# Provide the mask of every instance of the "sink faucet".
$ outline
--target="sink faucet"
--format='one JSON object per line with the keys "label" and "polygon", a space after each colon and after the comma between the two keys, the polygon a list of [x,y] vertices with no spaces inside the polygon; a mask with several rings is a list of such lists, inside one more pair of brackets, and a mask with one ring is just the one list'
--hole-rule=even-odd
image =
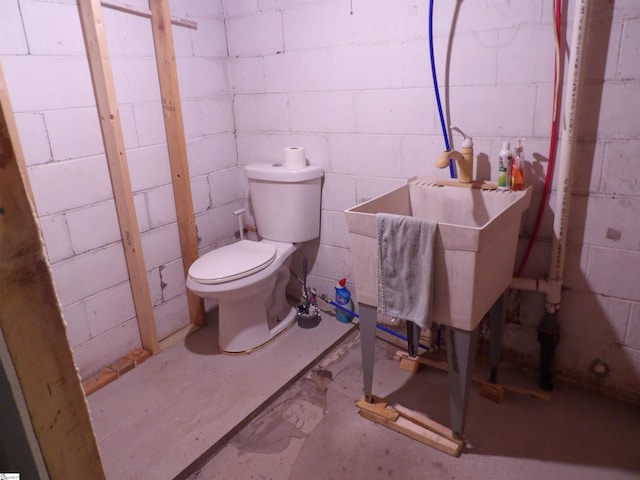
{"label": "sink faucet", "polygon": [[458,180],[461,183],[471,183],[473,174],[473,142],[471,138],[466,136],[458,127],[450,126],[451,130],[455,130],[462,134],[464,138],[460,150],[461,151],[450,149],[444,152],[437,157],[435,164],[437,168],[445,168],[449,166],[451,158],[457,162]]}

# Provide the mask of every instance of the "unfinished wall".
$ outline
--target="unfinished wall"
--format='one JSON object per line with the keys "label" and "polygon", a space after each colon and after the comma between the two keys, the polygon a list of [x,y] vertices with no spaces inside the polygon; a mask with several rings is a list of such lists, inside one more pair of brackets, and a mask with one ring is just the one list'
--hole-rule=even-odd
{"label": "unfinished wall", "polygon": [[[239,162],[244,165],[260,154],[278,161],[282,146],[292,144],[305,145],[310,162],[325,167],[321,239],[310,284],[331,295],[335,279],[345,276],[352,280],[350,250],[343,210],[403,182],[407,177],[425,174],[446,177],[448,172],[433,169],[434,158],[444,148],[431,80],[428,47],[428,0],[342,0],[330,1],[258,0],[250,2],[224,1]],[[637,94],[639,71],[637,55],[640,44],[640,15],[635,0],[621,0],[614,2],[595,2],[588,43],[587,82],[578,128],[579,142],[570,227],[558,362],[562,372],[638,396],[640,367],[640,290],[634,277],[640,269],[640,231],[636,220],[640,214],[640,200],[637,182],[640,165],[634,158],[640,144],[637,129],[639,113],[630,99]],[[539,0],[525,1],[463,2],[435,2],[435,51],[444,106],[449,120],[474,138],[477,178],[495,181],[500,142],[526,136],[527,181],[535,186],[533,205],[526,216],[521,251],[530,233],[548,164],[553,81],[552,2]],[[524,292],[512,307],[506,338],[507,346],[532,365],[537,366],[536,327],[543,313],[543,296]],[[524,276],[546,277],[555,195],[551,196],[540,235]],[[605,377],[593,376],[591,365],[598,358],[610,368]],[[574,1],[569,1],[564,13],[571,24]],[[460,145],[460,137],[454,136],[453,145]]]}
{"label": "unfinished wall", "polygon": [[[0,58],[5,72],[57,290],[76,363],[85,378],[139,346],[140,341],[101,136],[76,2],[72,0],[58,1],[7,0],[0,3]],[[144,252],[159,339],[165,337],[189,323],[186,295],[150,21],[146,18],[103,8],[106,29]],[[228,93],[226,66],[227,54],[221,2],[171,1],[171,13],[198,22],[198,30],[173,27],[193,195],[201,249],[227,241],[238,226],[231,212],[245,203],[240,171],[236,166],[232,100]],[[148,9],[148,2],[127,0],[127,4]]]}

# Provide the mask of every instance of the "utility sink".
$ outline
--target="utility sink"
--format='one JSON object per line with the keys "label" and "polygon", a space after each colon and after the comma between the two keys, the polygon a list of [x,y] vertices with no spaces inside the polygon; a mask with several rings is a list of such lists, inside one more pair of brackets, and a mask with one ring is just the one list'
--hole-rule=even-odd
{"label": "utility sink", "polygon": [[413,216],[439,222],[434,259],[434,286],[431,318],[433,322],[463,330],[472,331],[511,282],[522,214],[528,208],[531,198],[531,187],[518,191],[502,191],[483,183],[460,184],[417,177],[411,179],[404,185],[345,211],[350,237],[357,302],[372,306],[377,305],[377,266],[376,213],[387,213]]}

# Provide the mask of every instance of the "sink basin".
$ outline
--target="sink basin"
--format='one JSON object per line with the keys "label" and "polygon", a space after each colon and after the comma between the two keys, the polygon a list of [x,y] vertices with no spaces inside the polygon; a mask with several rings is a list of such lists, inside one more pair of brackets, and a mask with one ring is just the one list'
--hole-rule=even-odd
{"label": "sink basin", "polygon": [[462,185],[416,177],[400,187],[345,211],[350,236],[357,301],[366,305],[377,306],[377,266],[376,213],[387,213],[413,216],[438,222],[434,260],[434,286],[431,318],[433,322],[469,331],[473,330],[510,283],[512,278],[522,213],[528,208],[531,198],[531,186],[521,191],[504,191],[486,188],[478,183]]}

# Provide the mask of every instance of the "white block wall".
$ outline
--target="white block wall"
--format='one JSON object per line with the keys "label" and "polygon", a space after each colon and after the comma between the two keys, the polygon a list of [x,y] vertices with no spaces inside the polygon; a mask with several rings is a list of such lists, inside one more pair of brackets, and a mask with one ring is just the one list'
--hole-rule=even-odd
{"label": "white block wall", "polygon": [[[0,61],[4,69],[33,188],[46,246],[75,358],[82,375],[87,377],[141,345],[117,220],[76,2],[72,1],[7,0],[0,3]],[[183,272],[150,21],[141,17],[103,8],[106,30],[145,260],[159,338],[164,338],[189,323]],[[198,22],[198,30],[173,27],[189,163],[200,243],[203,250],[229,240],[238,227],[231,212],[246,204],[236,157],[232,105],[227,76],[227,46],[221,2],[171,2],[172,14]],[[125,2],[140,8],[149,8],[144,0]]]}
{"label": "white block wall", "polygon": [[[331,295],[335,279],[352,278],[350,249],[343,209],[391,189],[412,175],[448,176],[447,171],[433,168],[433,159],[444,147],[431,79],[427,38],[428,0],[224,0],[208,2],[173,1],[172,13],[198,21],[198,31],[174,28],[196,215],[202,250],[228,240],[238,225],[230,213],[248,200],[239,166],[256,161],[279,161],[284,145],[304,145],[311,163],[325,168],[321,238],[303,250],[314,262],[311,285]],[[0,57],[7,77],[48,250],[76,358],[83,373],[91,373],[139,344],[120,243],[75,1],[4,0],[0,8]],[[640,214],[637,111],[640,35],[640,10],[635,0],[595,3],[589,34],[585,94],[579,122],[579,140],[565,272],[558,367],[564,373],[637,397],[640,371],[640,290],[635,280],[640,267],[638,218]],[[447,118],[474,138],[476,157],[475,174],[478,179],[495,180],[500,142],[526,136],[527,180],[535,186],[534,205],[524,217],[522,249],[531,231],[548,163],[553,63],[551,1],[468,0],[464,2],[435,1],[434,46],[441,92]],[[150,29],[147,20],[104,9],[139,220],[159,330],[167,334],[186,322],[185,300]],[[513,303],[505,343],[533,365],[537,365],[536,327],[543,313],[543,297],[523,292],[518,310]],[[555,196],[553,192],[525,276],[546,276]],[[589,369],[594,360],[604,361],[611,370],[606,378],[597,380]],[[567,41],[570,37],[574,1],[568,1]]]}
{"label": "white block wall", "polygon": [[[448,172],[432,167],[435,156],[444,149],[431,78],[428,45],[428,0],[259,0],[248,2],[224,0],[239,161],[243,165],[264,154],[277,161],[281,147],[290,144],[305,145],[310,162],[325,167],[321,244],[305,250],[315,261],[311,284],[331,295],[335,281],[344,276],[352,281],[350,248],[343,210],[391,188],[413,175],[448,176]],[[559,371],[586,381],[610,387],[638,399],[640,370],[640,289],[634,280],[640,270],[640,231],[636,220],[640,215],[639,162],[635,160],[640,142],[638,131],[638,51],[640,47],[640,9],[634,0],[595,2],[589,35],[585,93],[579,124],[579,139],[560,321],[562,330],[557,359]],[[535,186],[534,205],[524,217],[522,251],[530,234],[548,165],[554,52],[550,1],[535,0],[523,2],[470,0],[462,2],[435,1],[434,46],[441,95],[448,119],[474,138],[476,159],[475,172],[478,179],[495,180],[500,142],[526,137],[527,181]],[[535,330],[543,315],[543,296],[522,292],[519,307],[513,302],[505,337],[506,346],[537,367],[538,347]],[[524,275],[546,277],[555,192],[547,205],[540,235]],[[608,377],[597,380],[589,368],[596,359],[609,365]],[[564,36],[570,41],[574,1],[569,2]],[[456,134],[452,140],[456,146],[462,139]],[[456,31],[450,36],[453,17]]]}

